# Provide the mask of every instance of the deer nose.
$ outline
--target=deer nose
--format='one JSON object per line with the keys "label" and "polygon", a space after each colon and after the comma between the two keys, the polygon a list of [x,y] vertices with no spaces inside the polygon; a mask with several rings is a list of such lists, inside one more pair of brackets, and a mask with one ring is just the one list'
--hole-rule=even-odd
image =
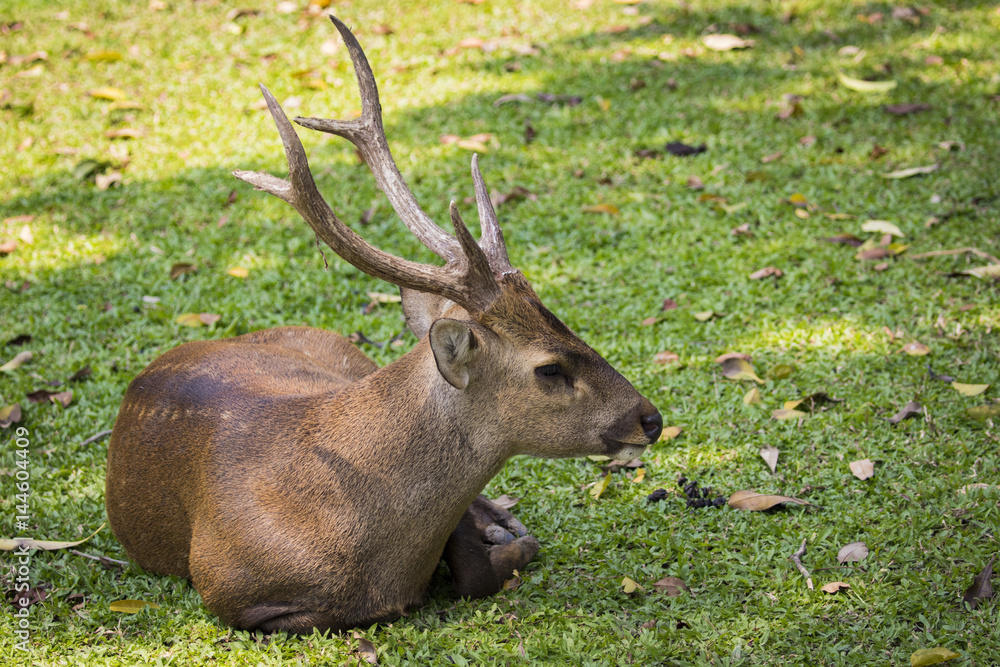
{"label": "deer nose", "polygon": [[657,411],[651,414],[643,415],[640,419],[641,426],[650,443],[656,442],[662,432],[663,424],[662,415]]}

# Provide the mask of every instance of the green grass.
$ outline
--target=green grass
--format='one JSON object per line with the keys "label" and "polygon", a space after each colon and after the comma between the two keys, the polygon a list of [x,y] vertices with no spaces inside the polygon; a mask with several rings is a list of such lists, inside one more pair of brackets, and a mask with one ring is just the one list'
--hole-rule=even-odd
{"label": "green grass", "polygon": [[[364,45],[379,81],[390,145],[419,200],[434,220],[447,221],[447,202],[472,195],[468,152],[439,142],[442,134],[495,135],[481,162],[488,185],[504,193],[519,184],[538,196],[499,208],[511,255],[551,309],[635,383],[684,434],[649,451],[641,484],[618,472],[598,502],[584,488],[603,475],[597,462],[514,459],[486,490],[524,498],[514,511],[544,545],[517,589],[475,603],[450,599],[443,566],[426,603],[392,625],[359,630],[378,648],[380,664],[906,665],[916,649],[943,645],[963,655],[951,664],[987,666],[1000,662],[1000,629],[995,600],[963,610],[961,594],[997,549],[997,494],[960,494],[967,483],[1000,484],[997,425],[967,419],[965,409],[995,401],[1000,386],[971,399],[928,377],[926,365],[970,384],[1000,380],[1000,300],[996,282],[951,275],[989,262],[971,254],[909,260],[909,255],[970,246],[1000,257],[997,205],[1000,13],[988,2],[924,2],[917,21],[893,17],[889,3],[803,1],[794,5],[762,2],[645,2],[634,7],[601,0],[582,10],[569,3],[490,0],[480,4],[355,1],[333,5]],[[35,359],[0,376],[0,406],[20,402],[31,443],[31,537],[80,540],[102,524],[106,441],[78,444],[112,425],[127,382],[157,355],[187,340],[231,336],[275,325],[306,324],[387,341],[404,328],[398,304],[363,313],[368,291],[393,290],[327,253],[328,272],[304,223],[287,206],[232,179],[234,168],[284,171],[283,155],[272,122],[256,106],[262,81],[282,100],[301,98],[295,114],[345,118],[360,105],[346,51],[321,52],[336,33],[325,18],[278,13],[273,2],[249,2],[261,15],[227,19],[227,4],[172,0],[160,11],[125,2],[12,2],[0,9],[0,25],[22,24],[0,35],[0,219],[35,216],[0,226],[0,240],[24,237],[0,262],[0,343],[30,333],[30,344],[0,347],[0,364],[27,348]],[[16,652],[12,621],[0,623],[0,656],[14,665],[348,664],[357,661],[353,636],[268,637],[222,628],[188,584],[55,551],[34,553],[31,580],[52,585],[44,602],[31,606],[31,656]],[[375,244],[410,259],[432,259],[400,225],[345,141],[301,132],[319,183],[336,210]],[[819,506],[758,513],[684,507],[678,473],[726,495],[740,489],[797,495]],[[909,247],[883,269],[822,238],[859,229],[868,218],[892,221]],[[762,406],[743,406],[745,384],[724,380],[714,358],[727,350],[752,354],[758,374],[780,363],[795,365],[793,376],[761,384]],[[844,401],[798,422],[770,419],[783,402],[820,390]],[[94,373],[74,384],[70,407],[27,403],[25,395],[86,366]],[[700,46],[703,33],[737,31],[741,23],[756,27],[754,48],[717,54]],[[3,536],[13,536],[15,440],[3,432]],[[809,590],[788,558],[804,538],[816,586],[843,579],[852,589],[833,596]],[[103,192],[73,172],[86,159],[122,174],[123,182]],[[899,86],[885,95],[854,92],[837,83],[836,70],[858,78],[896,79]],[[492,102],[506,93],[581,95],[580,105]],[[670,141],[708,145],[694,157],[635,157]],[[838,569],[837,549],[860,539],[872,552],[859,567]],[[113,110],[87,90],[116,86],[142,109]],[[80,550],[125,559],[123,550],[106,528]],[[670,599],[651,585],[667,574],[684,579],[691,593]],[[109,603],[127,597],[160,604],[133,616],[110,612]],[[174,321],[190,311],[222,315],[212,327],[191,329]],[[887,418],[915,398],[927,415],[892,426]],[[940,169],[911,179],[886,180],[878,174],[933,163]],[[872,480],[856,480],[847,463],[865,457],[877,462]],[[446,51],[468,37],[499,40],[498,49]],[[923,113],[894,117],[882,107],[910,101],[931,104]],[[404,348],[362,346],[381,365],[415,342],[407,333]],[[788,94],[802,95],[800,116],[776,118]],[[757,454],[767,444],[782,450],[775,476]],[[797,192],[813,205],[804,220],[786,200]],[[781,279],[750,280],[749,274],[770,265],[785,272]],[[913,340],[932,348],[927,358],[897,352]],[[197,272],[169,280],[176,262],[197,264]],[[661,486],[672,493],[663,503],[646,504],[645,496]],[[108,139],[105,131],[140,129],[139,139]],[[581,210],[601,202],[620,209],[610,217]],[[86,53],[118,51],[119,61],[87,61]],[[40,50],[48,59],[15,65],[10,59]],[[680,361],[657,366],[654,354],[676,352]],[[692,313],[710,310],[723,314],[702,324]],[[226,274],[235,265],[249,269],[245,281]],[[526,120],[538,131],[533,143],[523,141]],[[364,228],[356,220],[373,205],[374,219]],[[644,587],[627,596],[623,576]],[[686,187],[691,175],[705,181],[702,191]],[[753,236],[729,233],[747,223]],[[838,55],[849,44],[864,54]],[[661,312],[666,297],[681,307]],[[872,160],[876,143],[890,152]]]}

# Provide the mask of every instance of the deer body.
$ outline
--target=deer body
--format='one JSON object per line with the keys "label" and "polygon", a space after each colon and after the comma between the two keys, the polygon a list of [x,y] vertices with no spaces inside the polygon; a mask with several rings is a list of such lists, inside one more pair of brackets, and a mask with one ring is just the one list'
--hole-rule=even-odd
{"label": "deer body", "polygon": [[131,382],[109,443],[106,503],[111,526],[131,557],[148,571],[190,578],[208,607],[226,623],[240,628],[307,632],[314,628],[339,630],[393,618],[420,600],[443,554],[460,596],[490,595],[537,553],[538,543],[515,518],[478,495],[509,457],[519,454],[552,457],[600,454],[631,458],[658,437],[663,422],[653,405],[544,307],[522,275],[511,266],[475,160],[473,170],[484,238],[476,244],[452,205],[453,238],[429,221],[406,190],[385,145],[374,82],[360,47],[344,25],[333,19],[350,49],[362,90],[363,117],[349,123],[300,119],[300,124],[342,134],[358,144],[384,190],[413,232],[448,262],[445,267],[412,264],[371,247],[342,224],[316,193],[302,147],[277,103],[264,91],[287,151],[290,180],[241,171],[237,176],[290,202],[334,250],[361,269],[402,286],[407,323],[421,341],[412,351],[382,369],[337,334],[303,327],[271,328],[226,340],[189,342],[161,356]]}

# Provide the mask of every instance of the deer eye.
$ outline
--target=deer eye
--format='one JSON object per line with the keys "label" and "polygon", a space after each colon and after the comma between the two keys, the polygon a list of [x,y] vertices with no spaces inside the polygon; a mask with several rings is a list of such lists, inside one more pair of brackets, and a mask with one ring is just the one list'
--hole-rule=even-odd
{"label": "deer eye", "polygon": [[550,364],[535,368],[535,372],[539,377],[548,378],[554,378],[562,376],[563,374],[562,370],[559,365],[555,364]]}

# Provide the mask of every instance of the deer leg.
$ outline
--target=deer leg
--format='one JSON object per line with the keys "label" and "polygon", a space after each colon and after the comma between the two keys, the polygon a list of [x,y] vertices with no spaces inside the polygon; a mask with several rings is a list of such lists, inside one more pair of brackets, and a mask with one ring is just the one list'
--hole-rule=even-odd
{"label": "deer leg", "polygon": [[539,543],[535,537],[528,535],[525,526],[504,509],[497,506],[481,494],[467,510],[446,544],[443,556],[452,574],[454,587],[459,596],[473,599],[489,596],[501,590],[504,582],[512,577],[514,570],[522,568],[533,559],[539,549]]}

